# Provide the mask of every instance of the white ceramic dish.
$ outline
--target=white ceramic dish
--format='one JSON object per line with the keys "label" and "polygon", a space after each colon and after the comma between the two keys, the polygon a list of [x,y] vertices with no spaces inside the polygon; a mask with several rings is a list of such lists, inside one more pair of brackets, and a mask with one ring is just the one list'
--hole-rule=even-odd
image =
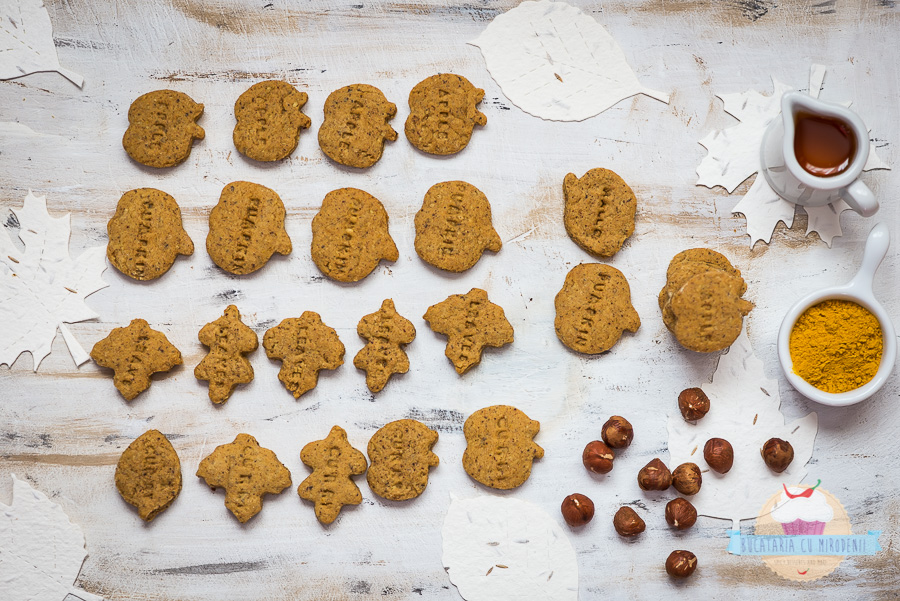
{"label": "white ceramic dish", "polygon": [[[896,360],[897,350],[895,330],[887,312],[874,296],[873,282],[876,271],[886,255],[890,245],[889,227],[884,223],[879,223],[872,230],[867,239],[861,266],[855,277],[847,284],[816,291],[799,300],[788,312],[781,325],[778,335],[777,347],[781,366],[790,384],[804,396],[822,404],[834,406],[847,406],[863,401],[883,387],[892,372]],[[849,300],[857,303],[869,310],[879,321],[883,338],[883,354],[877,374],[864,386],[844,393],[828,393],[813,386],[794,373],[789,348],[790,333],[801,314],[811,306],[830,299]]]}

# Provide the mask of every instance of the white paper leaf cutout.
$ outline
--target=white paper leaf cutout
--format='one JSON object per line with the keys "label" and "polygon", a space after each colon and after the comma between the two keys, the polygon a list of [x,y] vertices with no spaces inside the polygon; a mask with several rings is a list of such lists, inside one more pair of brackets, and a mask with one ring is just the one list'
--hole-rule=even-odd
{"label": "white paper leaf cutout", "polygon": [[[695,462],[704,472],[700,492],[688,498],[701,515],[733,520],[733,529],[738,529],[738,520],[755,518],[767,499],[781,488],[782,483],[797,484],[807,475],[806,465],[811,457],[817,429],[817,413],[811,413],[786,425],[781,411],[777,380],[766,380],[762,363],[753,353],[746,333],[742,331],[727,353],[721,356],[712,382],[701,386],[709,398],[711,407],[709,413],[695,423],[686,422],[678,411],[670,415],[667,426],[670,470],[685,462]],[[703,457],[703,447],[709,438],[722,438],[730,442],[734,450],[734,465],[727,474],[721,475],[709,469]],[[767,440],[774,437],[788,441],[794,449],[794,460],[785,472],[778,474],[768,468],[760,455],[760,449]]]}
{"label": "white paper leaf cutout", "polygon": [[[724,110],[739,120],[739,124],[724,130],[711,132],[699,142],[709,151],[697,168],[698,178],[697,184],[711,187],[721,185],[730,193],[741,183],[761,169],[760,146],[766,129],[773,119],[780,118],[780,101],[783,94],[796,88],[779,82],[772,77],[774,92],[769,97],[752,90],[744,93],[717,95],[724,101]],[[737,203],[732,212],[745,215],[751,248],[759,241],[769,242],[776,226],[781,220],[788,228],[792,227],[796,206],[776,195],[763,176],[757,176],[747,194]],[[843,200],[820,207],[803,207],[809,216],[807,235],[814,231],[830,247],[834,237],[841,235],[840,214],[850,208]],[[811,65],[809,88],[812,97],[818,97],[827,69],[822,65]],[[874,144],[870,144],[870,154],[864,170],[890,169],[876,154]]]}
{"label": "white paper leaf cutout", "polygon": [[108,285],[99,277],[106,268],[106,246],[88,248],[76,260],[69,257],[70,215],[54,218],[47,213],[46,197],[36,197],[29,191],[22,208],[13,212],[20,226],[19,237],[25,246],[24,252],[18,249],[6,233],[0,233],[0,345],[0,364],[12,365],[21,352],[31,352],[35,371],[50,352],[57,328],[61,331],[76,365],[82,364],[90,358],[65,325],[98,317],[85,303],[85,297]]}
{"label": "white paper leaf cutout", "polygon": [[102,601],[102,598],[78,589],[74,585],[86,556],[84,536],[80,528],[71,522],[59,505],[50,501],[47,496],[13,475],[13,498],[10,506],[0,503],[0,586],[5,601],[63,601],[69,593],[85,601]]}
{"label": "white paper leaf cutout", "polygon": [[510,101],[527,113],[543,119],[559,121],[580,121],[598,114],[625,98],[642,93],[668,104],[669,96],[643,87],[627,62],[623,51],[603,26],[577,8],[566,3],[542,0],[523,2],[513,9],[496,17],[478,37],[469,43],[481,49],[488,71]]}
{"label": "white paper leaf cutout", "polygon": [[510,497],[484,496],[461,500],[451,494],[451,502],[442,528],[443,548],[443,564],[451,581],[466,601],[576,601],[578,594],[578,566],[575,552],[565,533],[554,519],[536,505]]}
{"label": "white paper leaf cutout", "polygon": [[80,88],[84,84],[82,76],[60,66],[53,39],[51,21],[42,0],[6,0],[0,4],[0,80],[13,79],[37,72],[50,71],[58,72]]}

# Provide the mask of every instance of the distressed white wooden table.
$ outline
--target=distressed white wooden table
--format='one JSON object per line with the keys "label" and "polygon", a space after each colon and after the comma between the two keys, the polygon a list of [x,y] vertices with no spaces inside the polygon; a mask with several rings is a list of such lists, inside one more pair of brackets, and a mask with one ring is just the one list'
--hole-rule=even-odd
{"label": "distressed white wooden table", "polygon": [[[884,204],[873,220],[845,212],[844,234],[831,249],[805,232],[805,216],[750,251],[742,218],[730,213],[739,196],[693,186],[706,132],[733,124],[714,94],[768,88],[770,73],[787,82],[805,83],[811,61],[829,65],[823,100],[850,100],[871,128],[882,159],[897,165],[899,68],[891,44],[900,28],[900,9],[885,1],[578,2],[617,38],[644,85],[673,93],[670,106],[639,95],[581,124],[543,122],[510,105],[486,71],[478,49],[465,44],[515,1],[310,2],[215,0],[47,0],[61,63],[86,77],[83,91],[54,73],[0,83],[0,216],[4,220],[30,189],[47,198],[51,215],[72,212],[72,253],[106,242],[106,224],[122,192],[144,186],[161,188],[177,198],[197,250],[158,281],[137,284],[110,268],[103,276],[111,285],[88,299],[103,318],[70,326],[86,348],[135,316],[145,318],[183,351],[186,365],[156,379],[150,389],[129,404],[115,391],[108,373],[89,363],[76,370],[60,337],[36,375],[28,355],[0,371],[0,498],[7,501],[13,472],[49,494],[84,529],[89,553],[78,585],[112,600],[459,599],[441,567],[440,527],[452,491],[464,497],[486,492],[462,471],[462,423],[471,412],[488,404],[512,403],[543,424],[537,442],[547,450],[527,483],[512,493],[556,515],[563,496],[577,490],[595,499],[598,517],[571,537],[579,556],[581,599],[714,598],[895,598],[899,585],[900,487],[897,477],[900,387],[897,376],[868,403],[842,409],[819,408],[779,381],[787,418],[818,410],[820,428],[809,473],[843,501],[855,531],[883,530],[881,555],[847,559],[831,576],[806,586],[780,579],[758,560],[726,554],[725,522],[704,518],[686,533],[672,534],[662,517],[666,496],[645,496],[633,481],[638,468],[666,450],[666,419],[680,390],[709,379],[717,358],[681,350],[664,327],[655,301],[670,257],[684,248],[703,245],[725,252],[744,272],[755,309],[745,324],[769,377],[780,377],[773,341],[783,313],[802,294],[849,279],[861,256],[863,239],[877,219],[890,223],[896,243],[877,277],[876,291],[898,323],[898,169],[863,176]],[[602,357],[570,353],[555,337],[553,299],[568,269],[591,258],[567,238],[562,223],[562,178],[598,166],[613,168],[631,184],[640,200],[635,234],[611,262],[627,275],[643,326]],[[441,459],[423,496],[409,503],[385,503],[358,479],[365,501],[325,529],[294,490],[308,472],[298,458],[301,447],[340,423],[359,449],[384,422],[415,417],[441,433],[435,450]],[[192,371],[205,352],[196,333],[234,302],[259,334],[282,319],[312,309],[337,330],[347,349],[344,367],[322,376],[316,389],[296,402],[275,378],[280,365],[258,351],[251,358],[257,377],[222,407],[213,407]],[[386,205],[401,258],[355,285],[340,285],[322,277],[309,258],[310,222],[326,192],[343,186],[363,187]],[[242,179],[272,187],[284,198],[294,252],[248,277],[231,277],[214,266],[204,249],[208,213],[226,182]],[[429,269],[414,253],[412,219],[428,186],[454,178],[470,181],[487,193],[505,247],[460,276]],[[360,174],[325,160],[314,139],[328,92],[355,81],[375,84],[399,107],[393,125],[402,134],[376,166]],[[420,154],[402,137],[408,91],[422,78],[444,71],[462,73],[487,92],[482,107],[489,121],[460,155],[441,159]],[[290,159],[272,166],[250,162],[233,149],[233,100],[252,83],[269,78],[286,79],[308,94],[312,125]],[[160,172],[128,161],[120,142],[131,100],[163,86],[185,92],[207,108],[200,122],[208,134],[182,166]],[[222,492],[213,493],[193,475],[201,458],[242,431],[252,433],[289,467],[295,486],[267,500],[261,513],[243,527],[224,509]],[[429,305],[476,286],[485,288],[515,326],[515,344],[485,353],[482,365],[459,378],[443,355],[444,338],[433,334],[420,317]],[[167,434],[181,456],[185,483],[177,502],[150,525],[143,524],[112,485],[115,462],[129,442],[152,426]],[[355,324],[390,296],[419,332],[408,350],[413,368],[373,398],[351,359],[362,346]],[[608,477],[594,478],[581,466],[580,452],[610,414],[625,414],[635,426],[636,438]],[[622,541],[612,530],[611,514],[622,503],[634,503],[649,526],[639,541]],[[690,581],[673,585],[661,567],[670,549],[693,549],[702,566]]]}

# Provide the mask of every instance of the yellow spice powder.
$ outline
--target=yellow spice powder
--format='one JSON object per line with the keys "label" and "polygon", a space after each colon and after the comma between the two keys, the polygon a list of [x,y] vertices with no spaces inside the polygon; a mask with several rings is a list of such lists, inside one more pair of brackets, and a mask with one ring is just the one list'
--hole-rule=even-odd
{"label": "yellow spice powder", "polygon": [[882,332],[877,318],[868,310],[855,302],[843,300],[828,300],[808,308],[799,318],[791,331],[789,346],[794,372],[816,388],[831,393],[846,392],[863,386],[874,377],[880,365],[883,349]]}

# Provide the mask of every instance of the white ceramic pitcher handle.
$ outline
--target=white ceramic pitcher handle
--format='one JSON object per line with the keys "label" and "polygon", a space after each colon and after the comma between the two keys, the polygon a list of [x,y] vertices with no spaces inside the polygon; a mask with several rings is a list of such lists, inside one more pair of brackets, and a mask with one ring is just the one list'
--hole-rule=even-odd
{"label": "white ceramic pitcher handle", "polygon": [[857,274],[851,281],[849,286],[859,288],[871,294],[874,278],[876,271],[887,254],[890,244],[889,227],[882,221],[873,228],[867,238],[862,262]]}
{"label": "white ceramic pitcher handle", "polygon": [[879,210],[879,204],[873,193],[861,180],[858,179],[847,188],[841,192],[841,196],[852,209],[864,217],[868,217],[873,215]]}

